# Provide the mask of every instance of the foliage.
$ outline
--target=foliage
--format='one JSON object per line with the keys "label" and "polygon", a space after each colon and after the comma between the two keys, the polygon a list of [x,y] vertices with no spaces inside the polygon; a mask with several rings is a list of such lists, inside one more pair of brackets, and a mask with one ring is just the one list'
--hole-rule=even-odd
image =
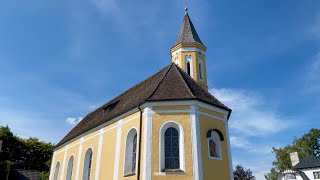
{"label": "foliage", "polygon": [[48,180],[49,178],[49,172],[44,171],[40,173],[40,180]]}
{"label": "foliage", "polygon": [[272,168],[271,168],[270,172],[265,175],[266,180],[277,180],[278,172],[274,167]]}
{"label": "foliage", "polygon": [[294,152],[298,152],[299,156],[300,159],[306,157],[315,157],[320,159],[320,129],[316,129],[314,128],[309,131],[309,132],[305,134],[300,138],[294,138],[294,139],[291,145],[288,145],[282,148],[277,148],[273,147],[273,152],[275,155],[275,161],[273,161],[273,167],[268,174],[264,175],[267,180],[275,180],[277,176],[278,172],[287,169],[292,168],[290,157],[290,153]]}
{"label": "foliage", "polygon": [[254,180],[256,179],[255,176],[252,175],[252,171],[250,169],[246,169],[242,166],[241,165],[237,165],[234,171],[233,172],[234,176],[234,180]]}
{"label": "foliage", "polygon": [[7,160],[13,163],[13,168],[18,169],[27,169],[48,172],[49,170],[48,162],[50,162],[52,153],[53,153],[53,149],[54,145],[50,143],[43,142],[36,138],[32,138],[24,139],[14,135],[8,126],[0,126],[0,139],[3,140],[3,157],[2,155],[3,160]]}

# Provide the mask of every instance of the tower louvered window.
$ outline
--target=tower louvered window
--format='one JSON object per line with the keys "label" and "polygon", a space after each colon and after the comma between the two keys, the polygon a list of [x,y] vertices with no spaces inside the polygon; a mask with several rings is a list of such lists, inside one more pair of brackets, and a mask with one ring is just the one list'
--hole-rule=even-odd
{"label": "tower louvered window", "polygon": [[190,77],[191,75],[191,71],[190,62],[187,62],[187,73]]}
{"label": "tower louvered window", "polygon": [[179,155],[179,135],[178,131],[174,128],[170,127],[165,132],[165,169],[178,169],[180,168]]}

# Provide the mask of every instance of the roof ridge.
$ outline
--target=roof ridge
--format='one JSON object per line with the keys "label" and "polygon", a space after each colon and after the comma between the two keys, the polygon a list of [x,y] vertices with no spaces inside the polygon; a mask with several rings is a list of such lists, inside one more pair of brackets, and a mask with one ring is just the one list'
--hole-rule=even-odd
{"label": "roof ridge", "polygon": [[156,87],[153,91],[145,100],[148,100],[153,94],[154,96],[154,94],[160,85],[163,81],[163,80],[166,76],[172,67],[172,65],[175,63],[172,63],[165,74],[164,75],[161,79],[159,83],[158,83]]}
{"label": "roof ridge", "polygon": [[167,68],[169,69],[171,68],[168,68],[169,65],[161,69],[155,73],[153,74],[148,78],[137,83],[133,86],[132,86],[125,91],[121,93],[117,96],[113,98],[106,103],[105,103],[98,108],[91,112],[90,114],[94,112],[99,109],[103,108],[105,106],[119,97],[129,91],[137,86],[142,83],[153,77],[159,73],[161,71]]}
{"label": "roof ridge", "polygon": [[[183,69],[178,66],[175,64],[175,66],[178,70],[179,71],[179,75],[183,80],[183,81],[186,86],[188,90],[192,95],[195,99],[196,98],[195,94],[194,94],[186,81],[186,79],[182,76],[181,72],[182,74]],[[195,80],[193,78],[190,79]]]}
{"label": "roof ridge", "polygon": [[[197,82],[190,76],[191,81],[192,81],[197,84],[198,84],[201,89],[208,94],[211,98],[215,99],[215,101],[216,101],[222,104],[222,105],[227,107],[225,104],[220,101],[208,91],[206,90]],[[175,66],[179,69],[180,73],[179,72],[180,76],[184,79],[184,81],[187,85],[188,88],[194,97],[196,97],[196,96],[192,90],[191,89],[189,85],[186,81],[185,77],[181,75],[181,73],[185,73],[187,75],[184,71],[183,69],[178,66]]]}

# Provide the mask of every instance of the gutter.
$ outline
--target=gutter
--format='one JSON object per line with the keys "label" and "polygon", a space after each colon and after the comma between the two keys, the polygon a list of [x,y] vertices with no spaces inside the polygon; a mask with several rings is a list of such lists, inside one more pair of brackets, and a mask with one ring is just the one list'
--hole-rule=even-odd
{"label": "gutter", "polygon": [[141,179],[140,178],[140,166],[141,162],[140,164],[141,160],[141,148],[142,132],[142,118],[143,112],[140,107],[141,104],[138,104],[138,108],[140,112],[140,119],[139,134],[139,150],[138,159],[138,163],[137,167],[138,165],[137,176],[137,180]]}

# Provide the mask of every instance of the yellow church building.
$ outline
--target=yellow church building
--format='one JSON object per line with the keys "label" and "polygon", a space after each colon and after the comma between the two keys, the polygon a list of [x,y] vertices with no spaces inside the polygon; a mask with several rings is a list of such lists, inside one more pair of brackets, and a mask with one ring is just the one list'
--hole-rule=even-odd
{"label": "yellow church building", "polygon": [[206,47],[200,39],[186,9],[185,14],[176,42],[170,51],[172,63],[150,77],[129,89],[89,114],[78,124],[56,145],[53,155],[49,180],[55,180],[181,180],[233,180],[232,162],[228,129],[228,121],[231,110],[208,92],[206,68]]}

